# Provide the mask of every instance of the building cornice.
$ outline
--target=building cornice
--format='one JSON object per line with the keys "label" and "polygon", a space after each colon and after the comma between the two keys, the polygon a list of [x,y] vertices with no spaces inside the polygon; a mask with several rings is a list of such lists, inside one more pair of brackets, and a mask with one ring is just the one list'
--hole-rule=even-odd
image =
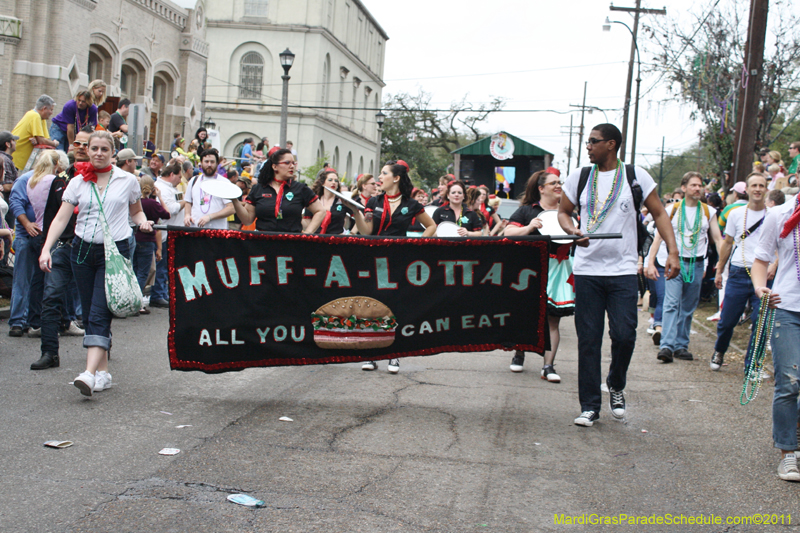
{"label": "building cornice", "polygon": [[127,0],[129,3],[133,4],[182,30],[187,27],[188,14],[185,10],[167,0]]}
{"label": "building cornice", "polygon": [[68,0],[71,2],[92,12],[97,6],[97,0]]}
{"label": "building cornice", "polygon": [[326,28],[315,26],[313,27],[301,25],[275,24],[238,21],[215,21],[209,20],[206,27],[213,28],[234,29],[254,31],[255,30],[320,34],[324,37],[352,61],[361,68],[361,70],[368,74],[372,82],[376,83],[382,88],[386,85],[380,77],[367,65],[338,39]]}

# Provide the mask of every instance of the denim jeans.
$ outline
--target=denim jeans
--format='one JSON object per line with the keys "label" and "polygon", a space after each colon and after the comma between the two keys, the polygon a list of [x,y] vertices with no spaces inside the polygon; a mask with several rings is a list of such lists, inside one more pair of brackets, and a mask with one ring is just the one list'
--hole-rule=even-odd
{"label": "denim jeans", "polygon": [[654,318],[653,329],[657,326],[661,326],[663,321],[663,307],[665,291],[665,280],[664,276],[665,268],[656,265],[658,276],[656,280],[652,281],[653,286],[655,287],[656,303],[654,314]]}
{"label": "denim jeans", "polygon": [[137,278],[141,290],[144,291],[145,285],[150,272],[150,270],[155,252],[156,243],[152,242],[137,242],[133,255],[133,268]]}
{"label": "denim jeans", "polygon": [[[14,241],[15,259],[9,322],[9,326],[28,327],[28,315],[29,311],[31,287],[32,282],[37,270],[41,272],[38,266],[38,259],[41,246],[41,236],[31,238],[28,234],[18,234]],[[39,307],[42,302],[39,300]]]}
{"label": "denim jeans", "polygon": [[168,263],[168,252],[167,241],[162,242],[162,259],[156,263],[156,274],[154,283],[151,289],[150,298],[151,301],[158,299],[169,301],[168,273],[167,271]]}
{"label": "denim jeans", "polygon": [[597,276],[575,275],[575,325],[578,338],[578,358],[579,400],[583,411],[600,411],[601,401],[601,347],[607,312],[609,321],[609,335],[611,339],[611,361],[607,381],[608,386],[617,391],[622,391],[626,385],[626,376],[636,342],[638,285],[637,276],[633,274],[617,276]]}
{"label": "denim jeans", "polygon": [[[660,348],[674,351],[688,348],[692,317],[699,301],[704,271],[704,260],[697,260],[694,265],[694,277],[691,283],[684,282],[681,274],[670,280],[665,280],[665,292],[663,310],[662,337]],[[682,259],[684,268],[688,268],[691,263]]]}
{"label": "denim jeans", "polygon": [[800,420],[800,406],[798,399],[800,388],[800,331],[800,313],[777,308],[771,342],[775,376],[775,383],[773,401],[773,439],[775,447],[787,451],[797,450],[797,425]]}
{"label": "denim jeans", "polygon": [[[42,307],[42,332],[41,349],[42,353],[58,354],[59,348],[58,330],[61,322],[62,310],[67,309],[68,291],[70,287],[75,285],[74,277],[71,266],[71,250],[73,245],[69,242],[59,241],[51,251],[52,266],[51,271],[45,275],[44,292]],[[64,316],[68,317],[70,312],[66,311]]]}
{"label": "denim jeans", "polygon": [[[756,296],[751,279],[745,268],[730,265],[723,304],[719,321],[717,325],[717,337],[714,350],[723,354],[727,351],[735,328],[749,300],[752,306],[751,324],[756,325],[760,308],[760,299]],[[749,365],[750,349],[754,340],[751,334],[747,352],[747,359],[745,363],[745,370]],[[771,279],[767,286],[772,287]]]}
{"label": "denim jeans", "polygon": [[51,123],[49,130],[49,135],[51,140],[55,140],[59,141],[59,145],[55,149],[65,152],[65,153],[69,151],[69,143],[68,138],[66,132],[61,130],[57,124]]}
{"label": "denim jeans", "polygon": [[[81,301],[83,313],[84,336],[83,347],[89,347],[96,346],[108,350],[110,344],[112,315],[108,307],[105,292],[105,268],[104,245],[88,243],[76,237],[73,242],[71,254],[71,263]],[[129,258],[128,238],[115,242],[119,252]]]}

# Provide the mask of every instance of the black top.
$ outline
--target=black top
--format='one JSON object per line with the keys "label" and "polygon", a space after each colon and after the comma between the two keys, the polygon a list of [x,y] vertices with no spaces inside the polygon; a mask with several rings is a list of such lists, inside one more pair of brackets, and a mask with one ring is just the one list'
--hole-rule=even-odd
{"label": "black top", "polygon": [[440,207],[434,212],[432,218],[435,224],[437,225],[445,221],[456,223],[458,226],[463,227],[468,231],[481,231],[482,227],[482,223],[480,217],[473,211],[462,207],[462,213],[460,219],[456,221],[456,215],[449,203],[448,205]]}
{"label": "black top", "polygon": [[[413,199],[402,198],[399,203],[393,214],[390,212],[375,211],[376,207],[383,209],[384,205],[384,193],[371,197],[367,204],[366,208],[373,210],[372,231],[372,235],[402,236],[406,236],[408,229],[411,224],[412,219],[425,210],[420,203]],[[381,225],[382,216],[385,219],[383,229],[379,232]]]}
{"label": "black top", "polygon": [[[343,203],[342,199],[336,198],[329,212],[330,217],[326,212],[326,216],[315,233],[319,234],[338,235],[344,233],[344,226],[348,211],[347,207]],[[313,217],[307,212],[304,218],[309,219]]]}
{"label": "black top", "polygon": [[253,186],[245,202],[255,206],[256,222],[256,229],[260,231],[295,233],[302,233],[302,216],[303,210],[319,198],[307,185],[298,181],[292,181],[288,187],[284,189],[284,195],[281,202],[281,219],[277,219],[275,209],[278,194],[273,187],[269,185],[265,187],[258,183]]}
{"label": "black top", "polygon": [[[54,218],[62,205],[62,197],[67,185],[69,181],[74,175],[76,171],[73,164],[67,171],[60,174],[53,179],[45,206],[42,232],[46,236]],[[77,219],[77,215],[73,210],[73,214],[59,239],[61,241],[69,241],[73,239],[75,235],[75,227]]]}
{"label": "black top", "polygon": [[118,112],[113,112],[111,116],[108,128],[107,128],[109,132],[113,133],[119,131],[121,126],[126,124],[125,118],[121,116]]}
{"label": "black top", "polygon": [[[509,219],[509,225],[521,227],[527,226],[532,220],[545,210],[538,204],[534,204],[532,205],[525,205],[521,206],[513,213]],[[549,254],[556,254],[558,250],[561,246],[573,246],[570,244],[560,244],[551,242],[549,246]],[[537,228],[531,235],[541,235],[540,231]]]}

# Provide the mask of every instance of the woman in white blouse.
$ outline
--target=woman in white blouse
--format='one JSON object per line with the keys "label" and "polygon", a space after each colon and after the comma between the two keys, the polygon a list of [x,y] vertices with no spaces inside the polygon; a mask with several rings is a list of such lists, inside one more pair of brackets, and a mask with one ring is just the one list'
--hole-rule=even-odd
{"label": "woman in white blouse", "polygon": [[101,200],[109,227],[120,253],[130,258],[129,239],[132,233],[128,220],[128,214],[142,231],[152,231],[151,223],[147,220],[141,206],[141,190],[137,179],[131,174],[111,165],[111,159],[114,153],[114,139],[108,132],[98,131],[90,136],[88,150],[90,161],[75,163],[76,172],[62,195],[62,205],[52,223],[39,260],[40,267],[48,273],[52,267],[50,250],[64,230],[77,206],[78,213],[71,256],[72,267],[82,304],[85,333],[83,344],[88,350],[86,370],[73,381],[83,395],[88,396],[111,387],[111,376],[108,372],[108,352],[111,340],[110,330],[112,315],[108,308],[105,293],[105,263],[103,233],[98,196]]}

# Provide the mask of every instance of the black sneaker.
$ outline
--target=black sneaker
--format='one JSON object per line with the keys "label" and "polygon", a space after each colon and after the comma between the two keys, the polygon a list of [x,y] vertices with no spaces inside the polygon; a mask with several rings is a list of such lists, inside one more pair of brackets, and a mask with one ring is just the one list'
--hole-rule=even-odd
{"label": "black sneaker", "polygon": [[660,330],[655,330],[655,331],[652,337],[653,342],[655,346],[660,346],[660,343],[662,335],[662,331]]}
{"label": "black sneaker", "polygon": [[626,404],[623,391],[615,391],[609,384],[610,406],[612,415],[614,418],[621,419],[624,417],[626,410]]}
{"label": "black sneaker", "polygon": [[574,424],[577,425],[587,427],[591,427],[595,421],[599,419],[599,414],[595,411],[584,411],[574,420]]}
{"label": "black sneaker", "polygon": [[693,361],[693,355],[688,350],[684,348],[680,348],[673,353],[673,358],[689,361]]}
{"label": "black sneaker", "polygon": [[150,301],[150,307],[161,308],[169,308],[169,303],[167,300],[163,299],[154,299]]}
{"label": "black sneaker", "polygon": [[716,371],[720,370],[720,369],[723,364],[724,360],[724,353],[720,353],[715,351],[711,359],[710,366],[711,370]]}
{"label": "black sneaker", "polygon": [[672,351],[667,348],[665,348],[660,350],[657,356],[657,359],[666,363],[673,363],[673,356]]}
{"label": "black sneaker", "polygon": [[20,326],[11,326],[11,327],[9,331],[9,336],[12,337],[22,337],[23,335],[23,328]]}
{"label": "black sneaker", "polygon": [[520,351],[516,351],[511,363],[510,368],[511,372],[522,372],[525,358],[524,352]]}

